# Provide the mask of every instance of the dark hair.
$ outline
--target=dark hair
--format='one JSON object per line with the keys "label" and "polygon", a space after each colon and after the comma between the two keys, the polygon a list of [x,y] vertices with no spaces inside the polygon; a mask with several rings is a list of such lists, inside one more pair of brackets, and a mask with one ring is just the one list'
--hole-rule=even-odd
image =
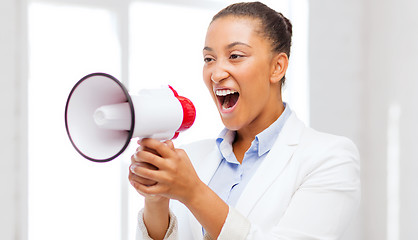
{"label": "dark hair", "polygon": [[[289,58],[290,57],[290,53],[292,33],[292,25],[290,21],[285,17],[281,13],[274,10],[262,3],[258,2],[244,2],[240,3],[237,3],[230,5],[219,12],[212,18],[212,22],[219,18],[227,16],[249,17],[260,20],[261,26],[260,32],[264,36],[268,38],[271,42],[272,50],[278,53],[285,52]],[[284,84],[284,76],[281,83]]]}

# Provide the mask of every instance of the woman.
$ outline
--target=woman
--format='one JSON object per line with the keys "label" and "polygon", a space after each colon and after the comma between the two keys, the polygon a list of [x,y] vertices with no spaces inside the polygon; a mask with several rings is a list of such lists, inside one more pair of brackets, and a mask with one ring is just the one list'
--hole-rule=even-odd
{"label": "woman", "polygon": [[281,89],[284,82],[290,53],[292,26],[288,19],[260,2],[234,4],[222,10],[214,17],[208,28],[203,51],[204,60],[203,79],[217,107],[225,127],[216,140],[209,140],[193,143],[183,149],[176,149],[171,141],[162,142],[152,139],[144,139],[139,142],[140,146],[133,156],[129,179],[136,190],[145,197],[144,208],[139,215],[138,239],[316,239],[339,239],[358,206],[360,192],[359,169],[359,158],[356,148],[351,141],[345,138],[317,132],[305,126],[282,100]]}

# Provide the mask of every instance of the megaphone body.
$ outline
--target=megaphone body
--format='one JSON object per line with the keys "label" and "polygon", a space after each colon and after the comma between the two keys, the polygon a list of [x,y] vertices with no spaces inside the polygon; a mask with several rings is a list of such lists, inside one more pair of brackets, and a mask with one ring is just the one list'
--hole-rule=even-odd
{"label": "megaphone body", "polygon": [[104,162],[112,160],[121,154],[128,146],[131,138],[153,138],[161,140],[176,138],[179,133],[191,127],[195,119],[196,112],[193,103],[188,99],[178,95],[176,91],[170,86],[154,89],[144,89],[136,94],[129,94],[124,85],[111,75],[103,73],[93,73],[82,78],[73,88],[68,98],[65,113],[65,121],[67,133],[74,147],[83,157],[96,162]]}

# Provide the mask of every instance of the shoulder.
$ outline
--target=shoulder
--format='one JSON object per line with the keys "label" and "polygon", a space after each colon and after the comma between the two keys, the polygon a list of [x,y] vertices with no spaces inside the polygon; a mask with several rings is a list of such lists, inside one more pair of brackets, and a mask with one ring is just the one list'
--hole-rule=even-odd
{"label": "shoulder", "polygon": [[290,145],[298,145],[298,152],[304,152],[311,156],[315,155],[332,154],[348,152],[358,156],[358,151],[356,146],[349,138],[318,131],[310,127],[305,126],[305,125],[293,112],[287,122],[283,130],[283,134],[282,139],[284,142]]}
{"label": "shoulder", "polygon": [[294,160],[300,172],[300,177],[303,183],[301,187],[306,189],[339,190],[357,192],[356,197],[358,198],[360,187],[360,157],[357,148],[353,142],[348,138],[321,132],[315,130],[307,127],[303,132],[298,147],[294,154]]}
{"label": "shoulder", "polygon": [[[296,116],[288,119],[291,121],[284,137],[292,140],[284,140],[283,142],[294,146],[295,150],[292,157],[291,164],[302,179],[320,179],[321,182],[327,179],[331,181],[338,181],[344,178],[349,182],[358,182],[360,170],[360,158],[358,150],[354,143],[346,137],[331,134],[318,131],[312,128],[305,126]],[[297,133],[298,136],[292,136],[292,133]]]}
{"label": "shoulder", "polygon": [[346,137],[331,134],[318,131],[308,127],[306,127],[303,132],[300,139],[299,148],[307,152],[313,156],[341,156],[346,155],[351,156],[352,160],[358,161],[359,157],[358,149],[357,148],[353,141]]}

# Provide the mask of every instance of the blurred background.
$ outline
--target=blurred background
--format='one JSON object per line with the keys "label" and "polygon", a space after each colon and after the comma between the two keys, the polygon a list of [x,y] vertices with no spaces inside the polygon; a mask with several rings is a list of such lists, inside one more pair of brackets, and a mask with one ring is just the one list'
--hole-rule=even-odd
{"label": "blurred background", "polygon": [[[130,188],[127,179],[130,156],[135,148],[135,141],[123,155],[111,162],[99,164],[85,160],[76,153],[66,135],[64,123],[64,108],[70,90],[79,79],[92,72],[106,72],[122,80],[133,94],[140,89],[170,84],[182,95],[189,97],[197,107],[197,118],[194,127],[181,135],[175,142],[176,146],[198,139],[217,136],[222,127],[218,114],[203,83],[201,74],[203,63],[202,51],[206,29],[213,15],[225,6],[237,1],[202,0],[0,0],[0,240],[97,239],[109,240],[120,239],[134,239],[136,215],[142,204],[142,198]],[[293,45],[284,97],[298,116],[315,129],[351,138],[360,149],[362,166],[362,205],[343,240],[413,240],[418,236],[418,153],[418,14],[418,0],[267,0],[262,2],[283,13],[292,21],[294,29]]]}

